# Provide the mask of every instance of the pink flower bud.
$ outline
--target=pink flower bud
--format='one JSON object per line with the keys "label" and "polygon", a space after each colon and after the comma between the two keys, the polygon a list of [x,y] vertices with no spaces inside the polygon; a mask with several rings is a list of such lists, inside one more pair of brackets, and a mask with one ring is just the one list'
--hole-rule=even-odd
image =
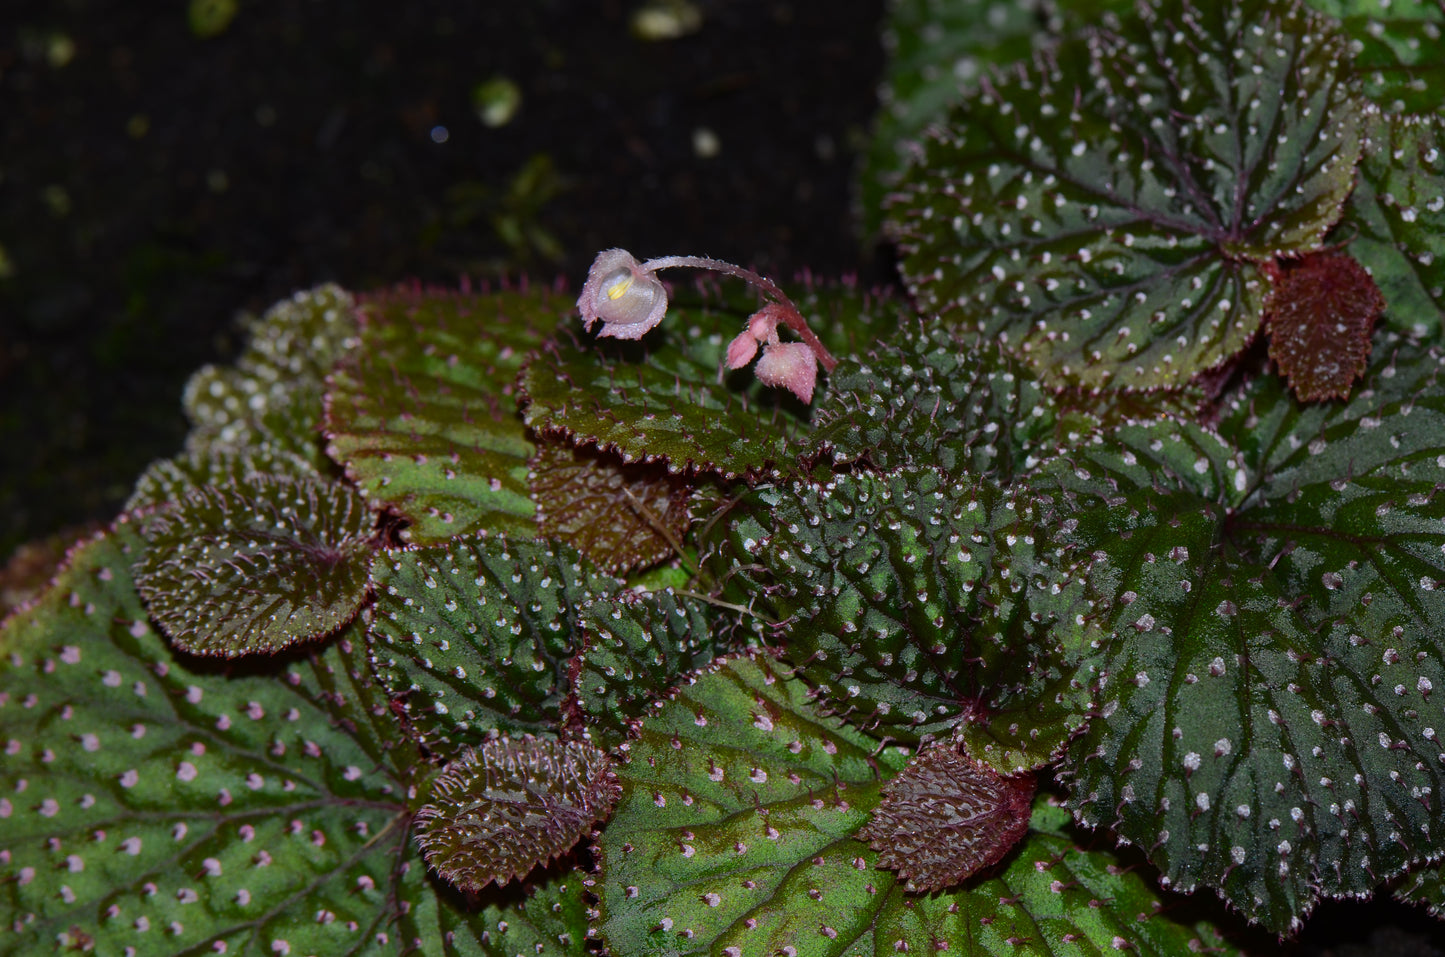
{"label": "pink flower bud", "polygon": [[726,363],[728,369],[735,370],[741,368],[751,362],[757,352],[759,343],[748,330],[746,330],[730,342],[727,351]]}
{"label": "pink flower bud", "polygon": [[807,344],[798,342],[766,344],[754,370],[758,380],[767,385],[785,387],[799,397],[805,404],[810,402],[815,387],[817,374],[817,357]]}
{"label": "pink flower bud", "polygon": [[787,314],[789,310],[777,303],[768,303],[749,317],[749,334],[759,343],[770,342],[774,343],[778,342],[777,327]]}
{"label": "pink flower bud", "polygon": [[586,329],[591,330],[595,322],[601,320],[603,325],[598,335],[626,339],[637,339],[662,321],[667,309],[667,295],[664,286],[652,271],[644,269],[630,253],[621,249],[610,249],[599,253],[590,269],[577,303]]}

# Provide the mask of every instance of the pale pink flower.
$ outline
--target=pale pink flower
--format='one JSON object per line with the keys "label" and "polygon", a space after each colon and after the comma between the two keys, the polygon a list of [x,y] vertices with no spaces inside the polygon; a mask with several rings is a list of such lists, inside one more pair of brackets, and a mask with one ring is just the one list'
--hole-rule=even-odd
{"label": "pale pink flower", "polygon": [[599,319],[603,324],[598,334],[624,339],[637,339],[662,321],[668,306],[666,290],[653,271],[645,268],[625,249],[609,249],[599,253],[590,269],[577,303],[586,329],[590,330]]}
{"label": "pale pink flower", "polygon": [[774,342],[766,345],[754,369],[756,376],[764,385],[786,387],[806,404],[810,403],[816,383],[818,362],[815,353],[807,344],[799,342]]}

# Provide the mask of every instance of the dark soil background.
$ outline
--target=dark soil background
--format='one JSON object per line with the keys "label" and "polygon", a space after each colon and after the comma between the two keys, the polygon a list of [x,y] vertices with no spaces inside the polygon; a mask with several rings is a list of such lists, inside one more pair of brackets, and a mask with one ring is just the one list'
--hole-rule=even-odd
{"label": "dark soil background", "polygon": [[[865,266],[850,225],[849,196],[857,149],[866,134],[883,57],[877,35],[883,0],[734,0],[700,3],[702,28],[680,39],[645,43],[628,32],[640,0],[491,0],[456,4],[297,0],[246,1],[224,32],[204,40],[191,30],[184,0],[5,0],[0,3],[0,508],[0,559],[23,542],[75,522],[112,517],[147,463],[177,451],[185,430],[178,403],[185,378],[200,365],[234,355],[237,311],[257,312],[296,289],[331,279],[357,291],[413,278],[454,285],[461,276],[566,276],[575,289],[598,249],[621,245],[641,255],[710,254],[788,277],[805,268],[830,276]],[[489,129],[473,105],[473,89],[496,76],[510,78],[521,92],[521,106],[508,124]],[[717,154],[694,147],[710,130]]]}
{"label": "dark soil background", "polygon": [[[23,542],[114,514],[147,463],[178,451],[186,428],[178,403],[185,377],[205,362],[228,360],[240,346],[235,317],[324,280],[363,290],[414,278],[439,283],[522,274],[580,282],[596,250],[620,245],[642,255],[711,254],[788,278],[803,270],[887,282],[892,276],[855,238],[850,188],[884,64],[877,32],[884,0],[696,0],[702,27],[681,39],[645,43],[629,34],[629,19],[642,0],[488,0],[456,4],[358,0],[248,0],[222,33],[203,39],[190,27],[184,0],[0,0],[0,560]],[[1250,949],[1343,957],[1440,954],[1441,925],[1401,905],[1326,903],[1308,923],[1303,941],[1282,949],[1264,940]],[[487,127],[473,104],[473,89],[496,76],[509,78],[521,92],[521,107],[505,126]]]}

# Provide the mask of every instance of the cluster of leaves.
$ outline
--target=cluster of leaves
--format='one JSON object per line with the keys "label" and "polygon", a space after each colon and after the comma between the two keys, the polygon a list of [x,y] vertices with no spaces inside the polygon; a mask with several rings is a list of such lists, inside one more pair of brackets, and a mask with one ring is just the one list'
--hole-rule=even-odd
{"label": "cluster of leaves", "polygon": [[[1445,353],[1435,346],[1442,279],[1435,261],[1445,193],[1431,90],[1395,79],[1439,33],[1429,8],[1244,0],[1207,6],[1168,0],[1131,12],[1078,0],[942,48],[978,63],[1035,51],[1026,65],[957,75],[974,82],[950,108],[932,87],[903,119],[938,121],[894,184],[886,215],[912,298],[802,282],[794,298],[839,363],[812,408],[724,367],[728,343],[758,302],[705,283],[673,292],[667,323],[635,342],[587,338],[560,289],[398,290],[356,299],[331,286],[298,295],[253,323],[251,348],[234,367],[198,372],[185,397],[195,427],[183,455],[151,466],[118,521],[72,550],[57,578],[1,629],[0,953],[300,953],[849,955],[887,950],[1041,954],[1230,952],[1227,909],[1183,911],[1171,895],[1209,887],[1249,921],[1289,934],[1320,899],[1391,891],[1441,910],[1444,759],[1431,695],[1445,691]],[[904,42],[913,5],[894,11],[910,64],[933,48]]]}

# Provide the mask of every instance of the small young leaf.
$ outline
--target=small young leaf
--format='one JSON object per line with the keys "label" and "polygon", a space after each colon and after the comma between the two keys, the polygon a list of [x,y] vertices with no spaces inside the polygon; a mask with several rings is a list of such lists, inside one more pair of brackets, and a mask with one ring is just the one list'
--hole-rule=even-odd
{"label": "small young leaf", "polygon": [[578,615],[584,638],[583,648],[572,664],[573,682],[572,705],[584,717],[586,729],[593,739],[610,748],[620,745],[634,731],[641,718],[688,674],[701,670],[726,651],[726,644],[717,633],[718,627],[699,601],[681,597],[670,589],[648,593],[627,592],[610,599],[600,599],[583,606]]}
{"label": "small young leaf", "polygon": [[492,883],[505,884],[570,850],[599,821],[608,816],[620,793],[607,754],[583,742],[564,742],[523,736],[490,740],[476,750],[468,750],[450,764],[434,784],[429,801],[416,813],[417,839],[429,866],[461,890],[478,891]]}
{"label": "small young leaf", "polygon": [[412,542],[425,545],[479,532],[536,535],[535,506],[527,493],[527,463],[535,450],[516,411],[513,383],[525,355],[541,343],[571,306],[565,296],[542,290],[473,295],[438,291],[394,291],[363,301],[361,344],[333,374],[326,398],[327,450],[376,507],[389,506],[412,524],[402,533]]}
{"label": "small young leaf", "polygon": [[144,520],[143,533],[150,546],[134,573],[153,617],[177,646],[192,653],[233,657],[254,653],[273,653],[296,643],[329,635],[355,616],[369,591],[368,574],[372,551],[370,538],[374,517],[362,500],[346,486],[313,478],[296,479],[256,474],[218,487],[204,486]]}
{"label": "small young leaf", "polygon": [[186,386],[184,401],[186,412],[195,426],[187,442],[188,452],[206,454],[213,445],[235,450],[265,445],[292,452],[319,466],[325,461],[317,434],[323,411],[321,397],[326,377],[337,360],[355,343],[356,323],[352,295],[334,285],[326,285],[296,294],[270,308],[261,319],[248,323],[248,347],[234,367],[206,366],[195,374]]}
{"label": "small young leaf", "polygon": [[0,718],[11,744],[0,770],[0,953],[47,954],[70,946],[103,954],[216,953],[381,954],[377,941],[423,889],[404,881],[409,853],[407,796],[418,759],[406,746],[391,755],[390,716],[341,640],[316,657],[295,659],[277,676],[227,677],[195,659],[178,659],[149,624],[128,572],[144,545],[127,524],[77,549],[55,585],[38,604],[9,621],[0,633]]}
{"label": "small young leaf", "polygon": [[691,487],[661,465],[625,464],[618,457],[589,449],[579,449],[554,441],[541,441],[530,463],[529,489],[538,506],[539,535],[567,542],[605,571],[619,576],[674,555],[674,544],[683,538],[691,521],[689,502]]}
{"label": "small young leaf", "polygon": [[1065,43],[1036,67],[999,78],[952,112],[908,175],[890,216],[904,256],[903,276],[924,309],[1003,341],[1051,384],[1135,389],[1178,384],[1234,355],[1250,341],[1262,318],[1265,284],[1256,263],[1315,248],[1340,215],[1361,149],[1361,104],[1346,73],[1347,42],[1326,19],[1282,0],[1241,0],[1197,6],[1188,0],[1168,0],[1124,21],[1118,32],[1100,31]]}
{"label": "small young leaf", "polygon": [[803,682],[778,675],[766,661],[740,658],[684,687],[654,716],[647,719],[618,772],[624,794],[601,839],[600,928],[612,953],[701,957],[785,953],[806,957],[851,957],[858,954],[954,952],[1050,957],[1120,951],[1161,957],[1216,947],[1235,954],[1210,928],[1181,925],[1168,916],[1156,888],[1110,853],[1078,848],[1061,828],[1068,815],[1043,806],[1034,815],[1035,830],[1019,844],[1002,871],[931,896],[911,894],[855,834],[880,802],[880,783],[904,764],[898,752],[818,713]]}
{"label": "small young leaf", "polygon": [[1306,402],[1348,397],[1351,386],[1367,365],[1374,322],[1385,307],[1384,298],[1368,273],[1348,254],[1337,252],[1309,253],[1296,263],[1285,263],[1280,267],[1266,307],[1266,326],[1269,337],[1269,354],[1300,400]]}
{"label": "small young leaf", "polygon": [[464,744],[480,745],[496,731],[507,733],[543,733],[556,731],[567,683],[567,666],[580,644],[575,622],[576,609],[590,598],[617,592],[622,583],[597,572],[564,544],[497,537],[384,552],[371,567],[377,595],[369,632],[373,667],[381,681],[401,703],[421,742],[448,755]]}
{"label": "small young leaf", "polygon": [[856,836],[879,853],[879,865],[899,873],[908,891],[934,891],[961,884],[966,878],[1000,861],[1027,832],[1036,782],[1031,774],[1008,779],[958,753],[952,743],[926,745],[903,770],[884,785],[882,799],[868,824]]}

